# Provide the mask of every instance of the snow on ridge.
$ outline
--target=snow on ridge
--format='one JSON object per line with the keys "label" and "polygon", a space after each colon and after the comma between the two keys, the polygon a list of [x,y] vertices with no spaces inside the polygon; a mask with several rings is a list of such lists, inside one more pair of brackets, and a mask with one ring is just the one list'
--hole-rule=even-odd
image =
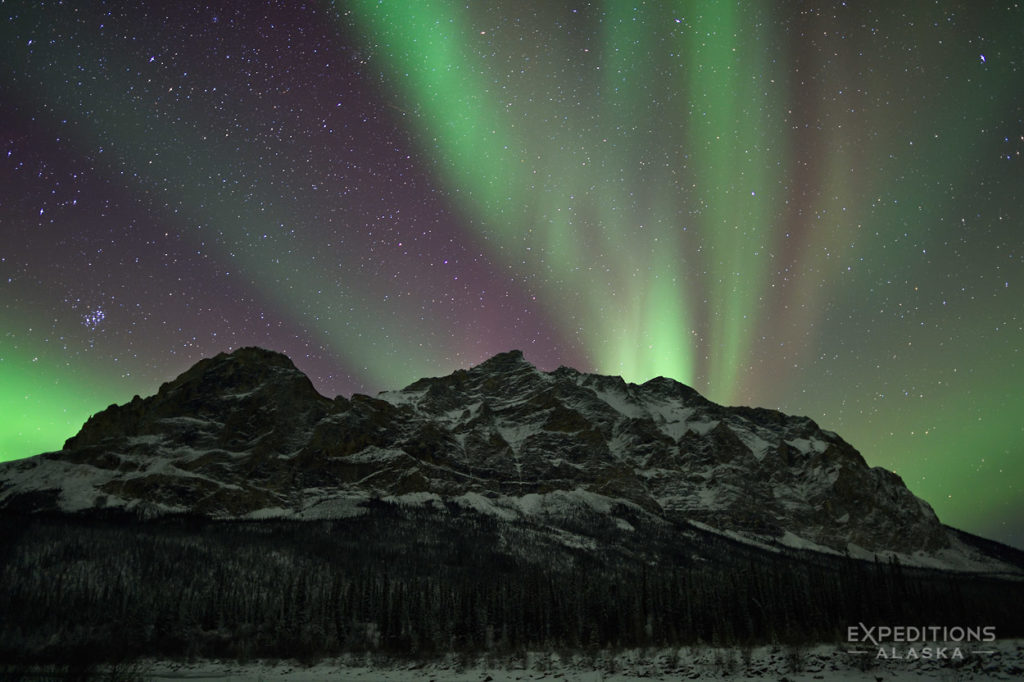
{"label": "snow on ridge", "polygon": [[233,393],[221,394],[224,399],[236,400],[240,400],[251,397],[253,395],[259,390],[263,388],[263,383],[260,386],[249,391],[237,393]]}
{"label": "snow on ridge", "polygon": [[558,490],[546,493],[531,493],[518,497],[508,497],[521,510],[524,515],[552,515],[556,516],[571,513],[575,510],[584,509],[600,514],[612,516],[613,506],[622,505],[638,510],[642,509],[638,505],[625,499],[609,497],[586,489],[578,487],[570,491]]}
{"label": "snow on ridge", "polygon": [[511,521],[522,517],[507,498],[500,498],[494,500],[475,492],[469,492],[453,498],[454,502],[464,507],[470,508],[480,513],[500,518],[506,521]]}
{"label": "snow on ridge", "polygon": [[727,505],[719,500],[719,495],[720,489],[713,487],[705,486],[698,491],[698,497],[701,508],[706,509],[716,509],[723,508]]}
{"label": "snow on ridge", "polygon": [[922,552],[917,552],[910,556],[902,554],[896,554],[902,563],[926,567],[972,572],[979,572],[1000,574],[1019,578],[1024,577],[1020,568],[993,558],[987,557],[965,543],[953,533],[948,533],[951,545],[947,548],[939,550],[930,555]]}
{"label": "snow on ridge", "polygon": [[687,519],[689,524],[699,529],[722,536],[750,545],[763,549],[778,553],[780,549],[776,543],[775,539],[747,534],[728,529],[721,529],[693,519]]}
{"label": "snow on ridge", "polygon": [[701,420],[697,421],[688,421],[684,424],[687,431],[691,430],[703,437],[716,428],[721,422],[717,420],[712,420],[706,421]]}
{"label": "snow on ridge", "polygon": [[697,413],[697,408],[684,406],[678,398],[660,399],[652,399],[645,396],[639,405],[634,406],[635,413],[626,416],[652,419],[659,430],[673,440],[677,440],[691,430],[701,435],[705,435],[720,423],[716,420],[692,419]]}
{"label": "snow on ridge", "polygon": [[526,439],[540,431],[540,426],[535,424],[513,424],[503,421],[498,421],[495,425],[495,427],[501,437],[512,449],[516,453],[518,453],[522,444]]}
{"label": "snow on ridge", "polygon": [[657,421],[673,421],[686,418],[694,413],[694,408],[688,408],[683,406],[681,401],[677,398],[661,399],[655,399],[645,396],[642,403],[647,413]]}
{"label": "snow on ridge", "polygon": [[163,417],[156,420],[156,423],[170,425],[176,425],[189,427],[204,426],[211,425],[219,428],[223,428],[223,423],[214,420],[180,415],[172,417]]}
{"label": "snow on ridge", "polygon": [[[243,491],[242,487],[236,484],[225,482],[194,471],[188,471],[175,466],[173,462],[169,462],[164,466],[149,469],[136,475],[127,477],[123,480],[129,480],[158,473],[181,478],[203,480],[215,484],[220,487],[228,490]],[[167,471],[168,468],[173,468],[173,471]]]}
{"label": "snow on ridge", "polygon": [[809,455],[813,453],[817,454],[821,454],[825,452],[830,444],[819,439],[796,438],[785,440],[786,443],[800,452],[805,455]]}
{"label": "snow on ridge", "polygon": [[755,429],[730,426],[731,430],[752,453],[755,458],[759,461],[763,460],[767,453],[775,449],[776,446],[763,438],[753,430]]}
{"label": "snow on ridge", "polygon": [[[620,504],[639,509],[634,503],[617,498],[612,498],[581,488],[577,488],[571,491],[558,490],[546,493],[529,493],[519,496],[506,495],[490,496],[473,491],[449,498],[450,501],[483,514],[494,516],[506,521],[530,517],[560,517],[573,515],[583,510],[611,517],[617,525],[625,530],[634,530],[631,524],[628,529],[623,525],[624,520],[619,519],[612,514],[613,507]],[[403,496],[409,504],[427,504],[439,502],[446,498],[430,493],[415,493]]]}
{"label": "snow on ridge", "polygon": [[720,529],[699,521],[688,519],[689,523],[697,528],[777,553],[784,547],[839,556],[844,556],[866,561],[889,561],[895,559],[905,566],[957,572],[978,573],[991,573],[1018,577],[1022,577],[1020,569],[1000,561],[981,556],[954,536],[950,537],[951,547],[929,554],[919,551],[911,554],[889,551],[872,551],[854,543],[848,543],[844,552],[813,542],[788,530],[780,537],[775,538],[744,533],[727,529]]}
{"label": "snow on ridge", "polygon": [[483,400],[448,410],[435,418],[435,421],[445,426],[450,427],[458,425],[473,418],[478,415],[483,406]]}
{"label": "snow on ridge", "polygon": [[418,507],[423,506],[433,506],[442,503],[442,497],[436,493],[423,491],[417,491],[394,496],[390,495],[380,498],[384,501],[394,503],[400,506]]}
{"label": "snow on ridge", "polygon": [[597,397],[611,408],[625,417],[634,418],[641,418],[649,416],[648,412],[641,406],[629,400],[627,396],[618,392],[602,389],[592,386],[587,386]]}
{"label": "snow on ridge", "polygon": [[359,492],[328,490],[314,490],[319,496],[310,501],[305,499],[302,509],[296,513],[291,512],[294,516],[303,520],[326,520],[344,518],[348,518],[365,515],[368,511],[364,504],[371,498],[367,493]]}
{"label": "snow on ridge", "polygon": [[835,555],[840,555],[841,553],[831,548],[806,539],[787,530],[782,537],[777,540],[781,544],[796,549],[816,551],[816,552]]}
{"label": "snow on ridge", "polygon": [[411,406],[415,408],[426,393],[426,390],[412,391],[405,389],[400,390],[384,391],[377,394],[376,398],[391,404],[396,407],[401,407],[405,405]]}
{"label": "snow on ridge", "polygon": [[684,414],[679,418],[668,421],[663,421],[655,420],[657,428],[664,434],[673,440],[677,441],[691,431],[701,436],[705,436],[711,431],[718,426],[720,422],[716,420],[705,421],[703,420],[689,420],[689,417],[696,411],[691,408],[685,408],[680,411]]}
{"label": "snow on ridge", "polygon": [[609,453],[619,461],[630,461],[630,456],[631,452],[630,447],[634,439],[629,435],[620,433],[615,435],[607,441]]}
{"label": "snow on ridge", "polygon": [[248,520],[271,520],[289,518],[294,518],[295,514],[294,510],[281,507],[269,507],[252,511],[245,514],[240,518]]}
{"label": "snow on ridge", "polygon": [[63,460],[36,458],[26,460],[16,461],[16,465],[8,468],[7,482],[13,484],[0,492],[0,501],[12,495],[32,491],[54,491],[58,493],[57,501],[60,509],[67,512],[75,512],[94,507],[97,494],[97,488],[113,479],[119,472],[98,468],[90,464],[72,464]]}
{"label": "snow on ridge", "polygon": [[350,463],[363,463],[386,462],[407,457],[409,456],[405,451],[398,448],[384,448],[374,445],[368,445],[362,449],[346,456],[346,461]]}
{"label": "snow on ridge", "polygon": [[629,532],[635,532],[635,527],[624,519],[617,517],[613,517],[614,522],[619,529]]}

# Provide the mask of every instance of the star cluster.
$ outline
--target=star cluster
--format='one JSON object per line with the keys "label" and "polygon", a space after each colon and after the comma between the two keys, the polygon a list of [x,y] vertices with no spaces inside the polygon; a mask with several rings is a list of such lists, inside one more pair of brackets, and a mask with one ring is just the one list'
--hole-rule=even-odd
{"label": "star cluster", "polygon": [[765,406],[812,417],[859,448],[869,463],[894,470],[950,524],[1024,547],[1024,307],[1019,290],[1024,283],[1024,7],[1017,3],[780,2],[483,2],[403,1],[63,2],[15,0],[2,5],[0,119],[0,459],[54,450],[104,405],[148,394],[202,357],[250,344],[287,352],[326,395],[380,391],[471,365],[514,347],[543,370],[562,364],[640,381],[662,374],[690,384],[716,402]]}

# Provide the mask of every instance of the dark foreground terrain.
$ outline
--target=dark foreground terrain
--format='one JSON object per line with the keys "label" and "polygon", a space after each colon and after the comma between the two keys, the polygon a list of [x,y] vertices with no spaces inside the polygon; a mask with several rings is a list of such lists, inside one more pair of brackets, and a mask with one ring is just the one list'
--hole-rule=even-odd
{"label": "dark foreground terrain", "polygon": [[[311,663],[325,657],[361,651],[424,659],[452,652],[510,654],[526,651],[579,651],[706,644],[722,646],[842,641],[849,626],[859,624],[992,625],[1000,638],[1024,636],[1024,581],[905,567],[896,562],[870,562],[780,547],[762,549],[685,525],[654,522],[637,512],[628,531],[599,514],[554,526],[498,519],[451,503],[412,507],[374,500],[356,517],[319,521],[219,521],[183,516],[143,520],[119,513],[79,515],[5,515],[0,518],[0,663],[84,664],[149,658],[294,659]],[[1020,561],[1017,551],[1002,547],[1006,560]]]}

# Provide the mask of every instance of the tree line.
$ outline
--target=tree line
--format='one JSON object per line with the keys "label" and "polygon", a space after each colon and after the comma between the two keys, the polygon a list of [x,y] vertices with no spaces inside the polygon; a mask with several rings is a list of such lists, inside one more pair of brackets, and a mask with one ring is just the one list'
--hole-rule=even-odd
{"label": "tree line", "polygon": [[81,655],[109,661],[141,657],[249,659],[288,658],[310,661],[347,652],[377,652],[423,659],[457,651],[508,654],[529,650],[591,650],[625,647],[842,641],[848,626],[862,623],[995,626],[1000,637],[1024,635],[1024,586],[1021,582],[908,568],[889,561],[868,562],[799,552],[770,552],[686,527],[632,518],[633,532],[620,529],[606,517],[579,517],[555,526],[505,521],[450,505],[445,508],[411,508],[375,501],[363,516],[327,521],[219,522],[183,516],[145,521],[117,515],[84,517],[0,516],[0,662],[61,662]]}

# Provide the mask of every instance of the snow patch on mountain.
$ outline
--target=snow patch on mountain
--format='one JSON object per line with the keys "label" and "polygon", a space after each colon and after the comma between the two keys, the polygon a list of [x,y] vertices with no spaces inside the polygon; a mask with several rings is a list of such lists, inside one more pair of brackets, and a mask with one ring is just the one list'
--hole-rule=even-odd
{"label": "snow patch on mountain", "polygon": [[[364,516],[367,512],[365,504],[370,501],[371,497],[365,493],[348,491],[342,492],[328,490],[314,491],[304,503],[303,507],[297,511],[291,510],[280,518],[294,518],[304,520],[326,520]],[[277,511],[281,508],[272,508],[268,513]],[[258,510],[254,515],[264,510]]]}
{"label": "snow patch on mountain", "polygon": [[762,460],[770,451],[774,451],[777,447],[764,438],[760,436],[752,430],[732,428],[732,430],[737,436],[751,452],[758,461]]}
{"label": "snow patch on mountain", "polygon": [[648,411],[642,406],[629,398],[626,394],[611,390],[592,387],[587,387],[594,392],[595,396],[617,412],[627,417],[634,418],[649,417]]}
{"label": "snow patch on mountain", "polygon": [[462,506],[486,515],[497,517],[506,521],[513,521],[522,517],[508,500],[495,500],[474,492],[468,492],[460,496],[453,498],[453,501]]}
{"label": "snow patch on mountain", "polygon": [[813,453],[822,454],[828,449],[828,443],[822,440],[817,439],[797,438],[784,441],[803,454],[808,455]]}

